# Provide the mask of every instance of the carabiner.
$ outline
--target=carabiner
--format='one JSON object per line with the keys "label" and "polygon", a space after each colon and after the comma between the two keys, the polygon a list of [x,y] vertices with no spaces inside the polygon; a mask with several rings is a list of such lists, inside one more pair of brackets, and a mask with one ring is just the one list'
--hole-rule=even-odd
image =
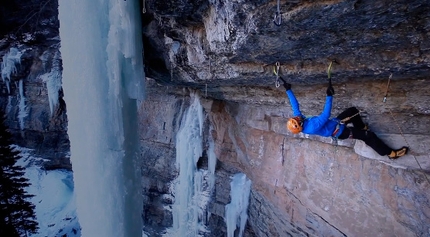
{"label": "carabiner", "polygon": [[274,16],[274,17],[273,21],[276,26],[280,26],[282,22],[282,15],[278,12],[276,12]]}
{"label": "carabiner", "polygon": [[280,10],[280,0],[277,0],[277,10],[274,16],[274,17],[273,21],[275,25],[280,26],[282,21],[282,16]]}
{"label": "carabiner", "polygon": [[276,76],[276,79],[275,84],[276,88],[279,88],[280,86],[279,74],[280,64],[281,63],[277,62],[276,61],[275,66],[273,71]]}

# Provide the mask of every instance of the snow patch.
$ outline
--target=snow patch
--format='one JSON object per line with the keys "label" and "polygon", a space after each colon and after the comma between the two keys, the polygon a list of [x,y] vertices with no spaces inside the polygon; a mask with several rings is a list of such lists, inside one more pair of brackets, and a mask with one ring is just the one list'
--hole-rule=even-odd
{"label": "snow patch", "polygon": [[26,168],[24,176],[29,179],[31,185],[25,189],[29,194],[36,195],[29,200],[35,205],[36,218],[39,225],[39,233],[31,236],[32,237],[59,236],[77,237],[81,235],[80,226],[76,214],[76,210],[73,179],[72,172],[64,170],[55,170],[49,171],[43,170],[38,165],[45,159],[31,156],[31,149],[24,148],[14,145],[13,148],[20,152],[22,158],[16,164]]}

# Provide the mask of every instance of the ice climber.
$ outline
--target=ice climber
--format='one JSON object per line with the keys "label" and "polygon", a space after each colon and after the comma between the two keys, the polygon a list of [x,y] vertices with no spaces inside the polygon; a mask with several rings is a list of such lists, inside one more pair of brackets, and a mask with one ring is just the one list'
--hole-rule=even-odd
{"label": "ice climber", "polygon": [[[397,150],[392,149],[376,136],[376,134],[368,129],[367,125],[363,122],[357,108],[353,107],[347,109],[341,113],[335,118],[330,118],[331,113],[334,90],[330,82],[327,91],[327,95],[325,105],[323,111],[320,115],[316,116],[307,117],[302,114],[299,108],[299,104],[291,89],[291,84],[287,83],[284,79],[280,78],[282,81],[284,86],[292,108],[294,117],[289,119],[286,126],[288,130],[294,134],[302,133],[306,134],[323,136],[341,140],[350,138],[362,140],[369,146],[375,150],[379,155],[383,156],[387,155],[391,159],[396,159],[404,155],[408,152],[408,147],[405,146]],[[350,123],[352,123],[352,127],[346,126]]]}

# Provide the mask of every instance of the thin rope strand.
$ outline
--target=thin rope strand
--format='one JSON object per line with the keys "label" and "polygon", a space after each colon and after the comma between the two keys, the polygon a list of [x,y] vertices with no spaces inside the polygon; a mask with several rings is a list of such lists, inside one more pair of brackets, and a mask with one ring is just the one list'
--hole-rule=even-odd
{"label": "thin rope strand", "polygon": [[[411,147],[404,134],[399,124],[395,118],[390,108],[388,108],[390,115],[400,132],[401,135],[405,142],[408,147]],[[414,158],[420,169],[424,174],[425,177],[429,184],[430,184],[430,181],[426,174],[425,170],[422,167],[418,160],[414,154],[411,154]],[[386,98],[388,94],[389,87],[391,78],[392,78],[392,74],[391,73],[388,80],[386,94],[383,101],[384,103],[386,102]]]}

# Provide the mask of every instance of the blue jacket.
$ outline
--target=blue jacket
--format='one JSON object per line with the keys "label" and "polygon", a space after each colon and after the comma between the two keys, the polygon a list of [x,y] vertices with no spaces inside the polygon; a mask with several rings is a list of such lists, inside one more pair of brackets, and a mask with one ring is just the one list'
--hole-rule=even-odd
{"label": "blue jacket", "polygon": [[[335,118],[330,119],[332,104],[333,96],[327,96],[323,112],[318,116],[305,117],[300,111],[298,102],[291,89],[285,92],[286,93],[290,101],[292,108],[294,116],[300,116],[304,118],[303,127],[302,132],[306,134],[323,136],[324,137],[331,137],[336,128],[339,123],[339,119]],[[343,124],[340,124],[339,130],[336,134],[336,138],[341,134],[345,127]]]}

